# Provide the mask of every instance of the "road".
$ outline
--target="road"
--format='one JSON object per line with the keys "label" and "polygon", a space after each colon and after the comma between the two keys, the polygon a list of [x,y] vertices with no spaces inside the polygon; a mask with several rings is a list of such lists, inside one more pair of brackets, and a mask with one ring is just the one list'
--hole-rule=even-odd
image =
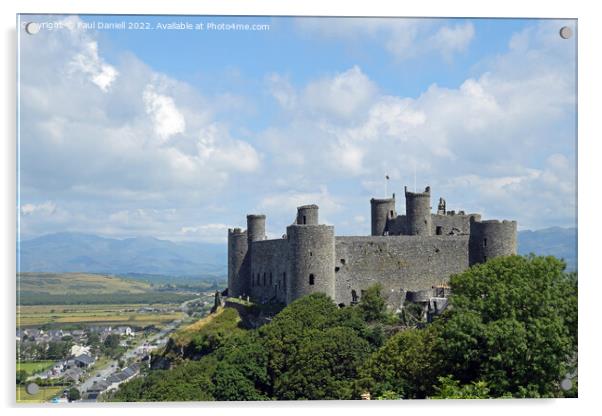
{"label": "road", "polygon": [[[87,379],[75,385],[82,394],[88,390],[94,383],[99,381],[104,380],[113,374],[119,371],[118,360],[112,360],[106,364],[103,368],[95,369]],[[177,320],[169,323],[157,333],[149,337],[146,341],[150,344],[154,342],[160,346],[166,342],[170,334],[181,324],[181,320]],[[126,361],[135,356],[135,350],[137,346],[135,346],[123,353],[122,360]],[[184,302],[181,307],[185,306],[186,302]]]}

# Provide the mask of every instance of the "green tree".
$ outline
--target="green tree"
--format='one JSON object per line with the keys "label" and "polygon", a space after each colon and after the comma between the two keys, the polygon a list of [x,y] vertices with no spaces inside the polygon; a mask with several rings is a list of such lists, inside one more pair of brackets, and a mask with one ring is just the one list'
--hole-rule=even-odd
{"label": "green tree", "polygon": [[388,340],[385,345],[373,354],[362,367],[356,385],[357,392],[370,391],[373,396],[377,397],[392,393],[405,398],[425,398],[431,391],[432,386],[436,381],[438,367],[438,360],[433,351],[438,334],[435,327],[430,326],[424,329],[410,329],[397,333]]}
{"label": "green tree", "polygon": [[241,372],[239,367],[233,365],[228,363],[221,362],[218,365],[212,379],[214,386],[214,396],[216,400],[225,401],[265,400],[267,397],[260,393],[255,387],[252,381]]}
{"label": "green tree", "polygon": [[68,394],[68,400],[71,402],[79,400],[81,397],[80,393],[78,389],[74,387],[73,387],[69,389]]}
{"label": "green tree", "polygon": [[559,395],[558,384],[566,372],[570,358],[577,352],[577,275],[564,273],[564,262],[552,257],[518,256],[494,258],[484,264],[475,266],[464,272],[451,278],[452,295],[450,311],[435,325],[440,328],[441,336],[435,351],[443,360],[442,375],[452,375],[462,386],[484,380],[493,397],[501,397],[508,393],[517,397],[549,397]]}
{"label": "green tree", "polygon": [[486,382],[482,381],[473,382],[469,384],[460,386],[459,382],[450,376],[445,377],[438,377],[439,385],[435,387],[436,394],[429,398],[438,399],[484,399],[489,398],[489,389]]}
{"label": "green tree", "polygon": [[366,321],[376,321],[383,320],[386,316],[386,303],[381,294],[382,290],[382,285],[378,283],[369,287],[363,291],[360,301],[358,305],[363,314]]}
{"label": "green tree", "polygon": [[20,369],[22,370],[17,370],[16,375],[16,384],[23,384],[26,380],[29,375],[26,370],[24,370]]}
{"label": "green tree", "polygon": [[311,400],[338,399],[347,400],[353,398],[353,384],[357,374],[357,369],[368,356],[371,350],[369,343],[350,328],[340,327],[336,327],[323,330],[318,329],[307,331],[297,344],[298,348],[290,357],[289,366],[275,382],[274,393],[277,398],[286,400],[307,399]]}

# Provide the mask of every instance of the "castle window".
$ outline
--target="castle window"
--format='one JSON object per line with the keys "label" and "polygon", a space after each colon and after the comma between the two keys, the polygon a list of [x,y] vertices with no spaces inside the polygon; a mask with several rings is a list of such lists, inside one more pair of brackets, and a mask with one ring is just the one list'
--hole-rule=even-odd
{"label": "castle window", "polygon": [[392,209],[390,212],[390,218],[393,218],[394,214],[394,212]]}
{"label": "castle window", "polygon": [[315,283],[315,278],[314,274],[310,274],[309,277],[309,285],[314,285]]}
{"label": "castle window", "polygon": [[345,259],[340,259],[341,264],[344,265],[345,265],[346,261]]}
{"label": "castle window", "polygon": [[437,226],[436,229],[436,235],[442,235],[442,226]]}
{"label": "castle window", "polygon": [[266,286],[266,274],[264,271],[263,278],[263,285]]}
{"label": "castle window", "polygon": [[486,247],[487,245],[487,238],[484,238],[483,241],[483,247]]}
{"label": "castle window", "polygon": [[340,269],[340,267],[335,267],[335,272],[338,272]]}
{"label": "castle window", "polygon": [[273,285],[272,272],[270,272],[269,279],[269,285],[271,286]]}
{"label": "castle window", "polygon": [[483,261],[486,262],[487,261],[487,257],[485,254],[483,257]]}
{"label": "castle window", "polygon": [[352,303],[356,303],[358,302],[358,298],[357,294],[355,290],[352,290],[351,293],[352,299]]}
{"label": "castle window", "polygon": [[303,219],[303,224],[306,224],[306,217],[304,214]]}
{"label": "castle window", "polygon": [[283,280],[282,278],[283,283],[283,287],[286,288],[286,272],[283,272]]}
{"label": "castle window", "polygon": [[310,256],[313,256],[313,254],[311,250],[309,253]]}

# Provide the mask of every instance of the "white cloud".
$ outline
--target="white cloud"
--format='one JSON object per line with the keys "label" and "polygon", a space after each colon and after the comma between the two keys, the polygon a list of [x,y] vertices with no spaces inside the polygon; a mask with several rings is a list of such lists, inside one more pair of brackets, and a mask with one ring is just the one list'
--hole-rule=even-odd
{"label": "white cloud", "polygon": [[[326,186],[319,186],[319,192],[304,192],[293,190],[286,192],[268,194],[260,200],[258,207],[261,212],[268,212],[274,214],[273,218],[277,219],[276,223],[283,224],[283,221],[278,222],[278,218],[287,218],[294,219],[296,215],[296,210],[299,206],[311,204],[317,204],[320,209],[320,223],[332,224],[333,216],[343,208],[338,198],[332,195],[328,190]],[[273,216],[269,216],[270,221]],[[289,224],[293,221],[288,221]]]}
{"label": "white cloud", "polygon": [[305,106],[316,115],[321,116],[331,116],[347,119],[358,116],[366,110],[367,106],[374,97],[377,91],[376,85],[362,72],[358,66],[354,66],[347,71],[309,83],[305,88],[303,92]]}
{"label": "white cloud", "polygon": [[175,134],[184,132],[186,127],[185,120],[183,116],[178,110],[172,97],[160,94],[156,92],[154,85],[148,84],[144,90],[142,96],[146,111],[153,119],[155,131],[161,141],[165,141]]}
{"label": "white cloud", "polygon": [[107,92],[109,88],[119,74],[117,70],[112,66],[106,63],[99,57],[98,50],[98,45],[96,41],[87,40],[82,43],[80,52],[74,55],[69,64],[72,71],[80,71],[90,77],[90,81],[99,87],[103,92]]}
{"label": "white cloud", "polygon": [[301,32],[309,36],[343,40],[352,44],[362,42],[368,43],[372,47],[382,47],[399,61],[405,61],[428,55],[438,55],[449,61],[457,53],[465,52],[475,35],[474,26],[469,22],[461,22],[453,24],[444,23],[438,19],[384,18],[320,18],[316,19],[308,18],[301,18],[296,20],[296,25]]}
{"label": "white cloud", "polygon": [[463,52],[467,49],[475,34],[474,26],[469,22],[462,24],[458,24],[451,26],[444,26],[438,29],[438,30],[430,40],[430,43],[434,49],[438,50],[442,55],[448,59],[450,59],[454,53]]}
{"label": "white cloud", "polygon": [[34,214],[53,215],[56,210],[56,204],[52,201],[48,201],[38,204],[34,204],[28,203],[21,206],[21,214],[26,216]]}
{"label": "white cloud", "polygon": [[266,80],[270,94],[276,99],[280,106],[288,110],[295,109],[297,102],[297,96],[294,89],[286,77],[275,73],[273,73],[266,76]]}
{"label": "white cloud", "polygon": [[[573,66],[565,64],[575,60],[574,49],[557,35],[558,22],[544,22],[511,38],[508,51],[478,65],[481,74],[467,79],[454,88],[432,85],[416,98],[387,95],[374,86],[361,102],[363,110],[348,118],[327,110],[322,107],[319,118],[312,116],[313,102],[301,100],[282,125],[270,127],[263,137],[267,153],[287,154],[287,149],[279,141],[299,144],[294,148],[295,158],[286,155],[286,166],[302,172],[309,183],[322,183],[325,175],[335,180],[358,178],[373,195],[382,193],[382,176],[387,172],[395,178],[388,192],[401,192],[404,184],[413,184],[415,166],[418,186],[432,185],[435,192],[463,209],[482,212],[486,215],[518,219],[522,226],[535,227],[569,224],[574,217],[575,173],[574,120],[575,90]],[[440,50],[462,51],[475,34],[472,26],[461,24],[436,31],[429,45]],[[358,85],[375,85],[361,68],[355,66],[330,77],[309,82],[307,86],[288,91],[290,95],[299,96],[311,85],[319,85],[322,91],[332,91],[343,74],[352,74],[362,81]],[[328,104],[328,93],[318,101]]]}

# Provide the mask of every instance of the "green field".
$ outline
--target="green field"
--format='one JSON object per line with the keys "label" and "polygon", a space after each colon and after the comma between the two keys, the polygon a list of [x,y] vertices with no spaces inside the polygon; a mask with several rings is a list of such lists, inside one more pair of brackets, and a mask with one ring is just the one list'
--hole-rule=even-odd
{"label": "green field", "polygon": [[153,290],[149,283],[130,279],[125,279],[117,277],[97,274],[79,273],[19,273],[17,277],[18,290],[23,292],[46,293],[52,295],[79,294],[83,293],[88,294],[117,293],[145,293]]}
{"label": "green field", "polygon": [[33,395],[28,394],[25,389],[25,386],[17,386],[16,391],[16,401],[19,403],[41,403],[46,402],[50,400],[54,397],[58,395],[64,390],[65,386],[40,387],[40,388],[37,394]]}
{"label": "green field", "polygon": [[44,361],[23,361],[21,362],[17,361],[17,371],[22,370],[26,371],[30,375],[36,374],[52,367],[55,361],[49,360]]}
{"label": "green field", "polygon": [[62,304],[76,305],[95,304],[125,304],[138,303],[142,304],[161,303],[180,303],[195,297],[193,291],[172,288],[168,290],[154,286],[147,282],[113,276],[84,273],[19,273],[17,277],[17,301],[19,305],[39,305]]}
{"label": "green field", "polygon": [[[159,326],[165,323],[186,317],[184,313],[179,311],[150,313],[136,312],[141,306],[150,306],[146,304],[124,304],[120,305],[43,305],[21,306],[17,309],[17,325],[25,327],[30,326],[38,326],[50,324],[55,326],[73,324],[102,324],[140,326],[154,325]],[[155,305],[162,308],[174,307],[178,305]]]}

